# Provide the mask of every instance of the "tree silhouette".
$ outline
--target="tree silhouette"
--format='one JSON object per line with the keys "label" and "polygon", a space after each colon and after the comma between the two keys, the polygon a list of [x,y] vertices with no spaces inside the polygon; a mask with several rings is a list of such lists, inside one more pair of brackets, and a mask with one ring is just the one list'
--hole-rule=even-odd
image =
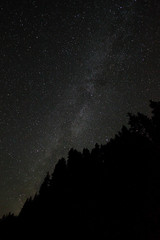
{"label": "tree silhouette", "polygon": [[129,113],[129,128],[123,126],[121,130],[105,145],[97,145],[90,151],[85,148],[82,153],[74,149],[69,150],[67,161],[63,158],[58,161],[52,174],[47,173],[38,193],[32,198],[27,199],[21,211],[17,217],[12,214],[3,217],[0,222],[0,229],[1,233],[5,233],[6,237],[18,237],[21,228],[29,239],[31,234],[37,238],[44,236],[46,238],[52,236],[56,239],[62,239],[67,238],[74,239],[91,238],[95,237],[99,239],[160,239],[160,156],[160,103],[151,101],[150,106],[152,110],[152,115],[150,118],[140,113],[134,115]]}
{"label": "tree silhouette", "polygon": [[42,184],[41,185],[39,192],[40,195],[44,195],[47,194],[48,191],[50,186],[50,176],[48,171],[47,174]]}

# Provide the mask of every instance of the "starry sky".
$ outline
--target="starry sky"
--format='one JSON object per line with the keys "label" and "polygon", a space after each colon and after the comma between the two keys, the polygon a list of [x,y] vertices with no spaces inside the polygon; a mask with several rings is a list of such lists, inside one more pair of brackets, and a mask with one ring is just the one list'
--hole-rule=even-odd
{"label": "starry sky", "polygon": [[18,214],[26,198],[36,193],[45,176],[47,171],[52,172],[56,163],[62,156],[66,157],[68,152],[71,147],[81,150],[85,147],[92,149],[96,142],[103,145],[120,130],[122,125],[127,125],[127,112],[150,114],[149,100],[160,101],[160,95],[160,7],[160,0],[70,0],[66,1],[56,0],[0,0],[0,7],[0,217],[10,211]]}

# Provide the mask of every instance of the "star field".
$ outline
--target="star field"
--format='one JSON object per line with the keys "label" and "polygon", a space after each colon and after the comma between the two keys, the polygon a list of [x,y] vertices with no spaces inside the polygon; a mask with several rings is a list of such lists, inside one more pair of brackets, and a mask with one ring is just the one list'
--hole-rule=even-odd
{"label": "star field", "polygon": [[95,0],[89,1],[77,0],[73,1],[27,0],[16,1],[2,0],[0,4],[0,27],[1,31],[0,38],[0,123],[0,191],[0,216],[9,212],[18,213],[27,197],[36,193],[47,171],[52,171],[59,158],[67,156],[68,151],[71,147],[81,150],[85,147],[92,148],[96,142],[103,144],[116,134],[123,124],[127,124],[127,112],[138,112],[149,113],[149,99],[160,101],[160,58],[160,20],[159,16],[160,4],[158,0],[129,0],[125,1],[119,0]]}

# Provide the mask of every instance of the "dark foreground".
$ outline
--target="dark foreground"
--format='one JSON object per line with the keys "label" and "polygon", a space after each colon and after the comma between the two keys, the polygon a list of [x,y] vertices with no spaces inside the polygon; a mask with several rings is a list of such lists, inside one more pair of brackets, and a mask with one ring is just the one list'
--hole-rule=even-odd
{"label": "dark foreground", "polygon": [[92,239],[93,237],[97,239],[126,239],[130,240],[134,239],[160,239],[160,103],[151,102],[152,114],[152,119],[139,113],[136,116],[129,114],[129,128],[123,127],[121,131],[108,143],[102,146],[96,144],[94,149],[90,152],[86,149],[81,153],[73,149],[69,150],[68,159],[60,159],[57,164],[52,175],[47,174],[40,188],[39,192],[34,198],[27,199],[19,215],[15,216],[11,214],[4,216],[0,223],[0,233],[3,239],[13,238],[18,239],[32,238],[57,239]]}

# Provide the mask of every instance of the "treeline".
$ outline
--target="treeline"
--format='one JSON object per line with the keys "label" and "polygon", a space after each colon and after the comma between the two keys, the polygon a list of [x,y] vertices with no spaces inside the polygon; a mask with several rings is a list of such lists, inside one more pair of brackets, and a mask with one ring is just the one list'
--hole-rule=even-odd
{"label": "treeline", "polygon": [[69,151],[67,160],[63,158],[58,161],[52,174],[47,173],[38,193],[32,198],[27,199],[19,215],[15,216],[11,214],[4,216],[0,223],[0,232],[7,236],[22,237],[21,232],[29,238],[34,237],[49,237],[52,239],[62,239],[66,238],[73,239],[91,238],[104,239],[160,239],[160,102],[155,102],[151,101],[150,106],[152,109],[152,117],[150,118],[140,113],[136,115],[128,114],[129,118],[129,128],[123,126],[119,133],[105,145],[99,146],[97,143],[92,151],[84,148],[82,153],[74,149]]}

